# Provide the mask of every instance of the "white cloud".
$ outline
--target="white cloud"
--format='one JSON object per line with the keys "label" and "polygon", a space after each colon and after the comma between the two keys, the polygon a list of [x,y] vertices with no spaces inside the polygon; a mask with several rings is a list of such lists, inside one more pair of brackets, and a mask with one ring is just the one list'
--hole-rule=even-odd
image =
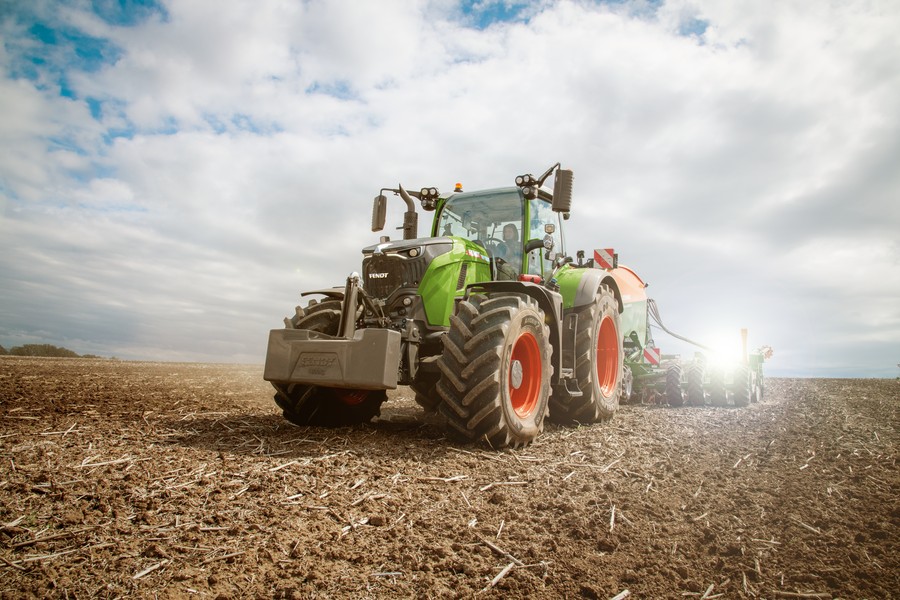
{"label": "white cloud", "polygon": [[[894,165],[900,145],[899,11],[889,3],[735,3],[672,1],[662,4],[532,3],[519,19],[474,29],[456,2],[407,1],[377,3],[167,2],[165,12],[128,27],[105,22],[81,4],[39,9],[41,18],[107,41],[118,49],[109,63],[63,70],[76,99],[61,97],[51,69],[31,79],[14,73],[34,44],[21,20],[3,20],[5,78],[0,79],[0,229],[10,249],[0,261],[7,296],[0,304],[0,337],[5,343],[21,335],[62,336],[83,342],[92,351],[130,357],[262,360],[265,331],[291,312],[298,290],[338,284],[359,265],[359,249],[377,238],[368,228],[372,198],[383,185],[437,185],[446,191],[459,179],[470,189],[507,185],[517,173],[542,170],[557,160],[576,170],[576,198],[567,238],[579,249],[615,245],[625,262],[647,277],[671,328],[700,337],[745,326],[784,350],[783,372],[815,372],[818,364],[840,365],[847,351],[825,361],[822,344],[854,343],[864,356],[867,339],[889,344],[897,325],[897,194],[900,184]],[[865,286],[872,311],[839,312],[857,286]],[[851,254],[827,254],[836,243],[854,249]],[[388,226],[399,221],[399,208],[392,203]],[[481,16],[504,3],[485,3]]]}

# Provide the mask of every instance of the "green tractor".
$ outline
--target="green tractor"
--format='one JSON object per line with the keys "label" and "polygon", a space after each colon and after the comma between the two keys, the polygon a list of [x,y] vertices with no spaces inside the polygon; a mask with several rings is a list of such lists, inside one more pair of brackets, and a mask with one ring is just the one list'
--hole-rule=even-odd
{"label": "green tractor", "polygon": [[[362,274],[352,273],[343,286],[306,292],[302,296],[318,296],[285,320],[285,328],[270,331],[264,377],[276,388],[275,400],[288,420],[298,425],[341,426],[365,422],[378,415],[389,390],[407,384],[424,410],[440,414],[450,436],[466,441],[483,441],[495,448],[528,445],[541,433],[546,416],[563,424],[599,422],[613,416],[623,390],[623,338],[619,332],[635,330],[613,271],[597,267],[579,251],[577,262],[565,252],[563,225],[570,215],[573,173],[555,164],[539,177],[521,175],[511,187],[471,192],[456,191],[443,197],[434,187],[411,191],[384,188],[374,201],[372,231],[384,229],[388,194],[399,196],[406,203],[401,240],[392,241],[387,237],[363,249]],[[429,237],[418,237],[416,203],[434,213]],[[542,185],[553,174],[553,191]]]}

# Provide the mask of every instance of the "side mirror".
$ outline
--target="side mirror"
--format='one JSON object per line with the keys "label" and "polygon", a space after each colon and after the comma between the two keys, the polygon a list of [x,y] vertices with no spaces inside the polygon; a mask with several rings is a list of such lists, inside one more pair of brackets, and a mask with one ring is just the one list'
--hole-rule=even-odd
{"label": "side mirror", "polygon": [[554,187],[552,205],[552,211],[566,213],[570,212],[572,197],[572,190],[574,175],[572,170],[558,169],[555,175]]}
{"label": "side mirror", "polygon": [[383,230],[385,224],[386,216],[387,198],[382,193],[374,198],[372,218],[372,231],[375,232]]}

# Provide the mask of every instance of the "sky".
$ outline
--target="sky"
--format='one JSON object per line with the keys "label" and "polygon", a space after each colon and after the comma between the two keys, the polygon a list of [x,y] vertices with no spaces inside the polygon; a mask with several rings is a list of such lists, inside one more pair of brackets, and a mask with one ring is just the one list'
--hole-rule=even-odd
{"label": "sky", "polygon": [[[0,345],[53,344],[79,352],[139,360],[262,363],[269,329],[281,327],[304,291],[338,285],[361,266],[361,248],[378,241],[370,226],[372,199],[382,187],[436,187],[448,193],[458,180],[469,190],[511,185],[517,174],[540,173],[556,161],[575,172],[573,210],[565,232],[567,252],[612,247],[647,283],[668,329],[707,344],[739,344],[739,329],[748,328],[750,347],[773,346],[766,373],[773,376],[896,377],[900,372],[900,5],[893,0],[579,1],[342,0],[270,1],[168,0],[0,1]],[[657,331],[661,351],[691,355],[692,348]],[[403,202],[389,201],[388,228],[402,224]]]}

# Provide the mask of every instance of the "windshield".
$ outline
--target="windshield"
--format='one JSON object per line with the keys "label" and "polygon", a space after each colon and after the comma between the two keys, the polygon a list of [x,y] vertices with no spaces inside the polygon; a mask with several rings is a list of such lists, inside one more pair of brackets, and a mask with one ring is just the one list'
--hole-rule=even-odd
{"label": "windshield", "polygon": [[[460,195],[450,197],[442,208],[437,218],[435,235],[454,236],[469,239],[486,249],[491,259],[495,261],[498,279],[515,279],[519,273],[537,274],[546,277],[553,271],[553,259],[560,253],[564,253],[564,243],[560,215],[552,210],[551,204],[544,199],[536,198],[528,201],[528,221],[526,225],[524,212],[525,202],[517,189],[507,189]],[[531,240],[543,240],[548,234],[553,240],[553,249],[548,257],[544,247],[529,252],[523,268],[523,256],[525,244]],[[548,233],[548,224],[553,231]]]}
{"label": "windshield", "polygon": [[524,205],[522,197],[517,189],[506,189],[454,196],[449,198],[438,216],[436,235],[455,236],[471,240],[484,248],[494,263],[495,272],[497,279],[515,279],[521,271],[523,250],[522,234],[524,219]]}
{"label": "windshield", "polygon": [[437,235],[454,236],[466,238],[486,245],[491,240],[503,242],[503,230],[506,225],[513,224],[518,232],[521,228],[523,217],[523,202],[517,190],[509,190],[501,192],[454,196],[449,199],[442,209],[438,221]]}

